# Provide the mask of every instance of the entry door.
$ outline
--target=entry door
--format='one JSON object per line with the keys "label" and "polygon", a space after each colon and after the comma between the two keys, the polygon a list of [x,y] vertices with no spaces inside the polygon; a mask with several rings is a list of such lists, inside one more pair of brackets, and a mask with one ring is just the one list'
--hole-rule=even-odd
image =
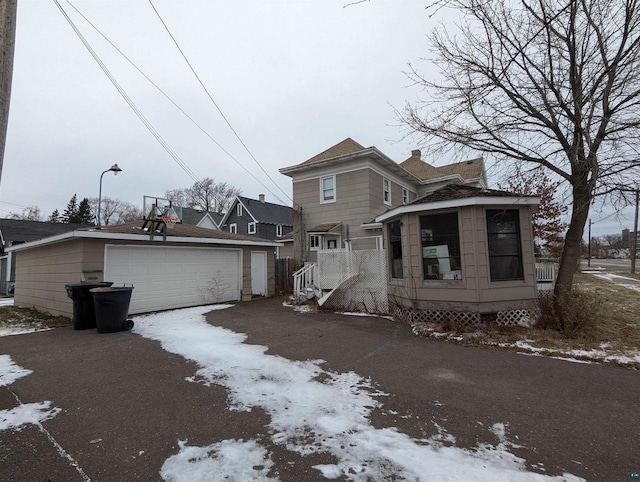
{"label": "entry door", "polygon": [[260,251],[251,251],[251,282],[252,296],[266,296],[267,288],[267,253]]}

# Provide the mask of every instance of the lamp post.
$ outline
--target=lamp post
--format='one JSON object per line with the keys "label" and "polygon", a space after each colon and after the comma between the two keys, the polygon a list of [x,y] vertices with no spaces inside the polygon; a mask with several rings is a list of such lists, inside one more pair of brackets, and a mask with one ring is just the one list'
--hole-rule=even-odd
{"label": "lamp post", "polygon": [[123,170],[117,166],[119,165],[115,164],[108,169],[103,171],[100,177],[99,194],[98,202],[97,225],[99,228],[101,225],[101,202],[102,180],[105,173],[112,171],[116,175]]}

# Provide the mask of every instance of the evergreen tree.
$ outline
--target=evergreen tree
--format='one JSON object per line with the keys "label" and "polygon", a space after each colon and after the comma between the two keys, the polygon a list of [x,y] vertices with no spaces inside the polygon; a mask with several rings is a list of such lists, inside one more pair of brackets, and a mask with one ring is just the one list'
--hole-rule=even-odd
{"label": "evergreen tree", "polygon": [[78,210],[77,203],[77,197],[75,193],[68,203],[63,213],[62,218],[62,223],[70,223],[75,222],[74,220]]}
{"label": "evergreen tree", "polygon": [[79,205],[73,222],[84,224],[94,224],[94,217],[88,198],[83,198]]}
{"label": "evergreen tree", "polygon": [[61,220],[59,212],[56,208],[52,213],[48,219],[48,222],[54,223],[58,223],[62,221]]}

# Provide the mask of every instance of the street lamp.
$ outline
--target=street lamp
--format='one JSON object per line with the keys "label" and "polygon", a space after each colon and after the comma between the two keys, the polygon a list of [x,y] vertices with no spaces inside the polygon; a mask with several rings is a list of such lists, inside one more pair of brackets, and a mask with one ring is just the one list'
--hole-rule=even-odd
{"label": "street lamp", "polygon": [[98,201],[97,226],[100,227],[101,225],[101,202],[102,180],[105,173],[112,171],[116,175],[123,170],[117,166],[119,165],[115,164],[108,169],[103,171],[100,177],[99,196]]}

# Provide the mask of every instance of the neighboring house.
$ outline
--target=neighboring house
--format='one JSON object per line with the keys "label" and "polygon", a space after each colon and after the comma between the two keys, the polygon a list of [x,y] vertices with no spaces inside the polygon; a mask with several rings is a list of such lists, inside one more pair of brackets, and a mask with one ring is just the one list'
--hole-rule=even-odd
{"label": "neighboring house", "polygon": [[260,194],[258,200],[252,199],[242,196],[236,196],[221,222],[220,229],[227,232],[257,237],[265,239],[278,240],[293,231],[293,209],[287,206],[266,202],[264,194]]}
{"label": "neighboring house", "polygon": [[28,242],[71,231],[88,226],[88,225],[68,223],[57,223],[12,219],[0,219],[0,294],[10,294],[13,290],[13,285],[15,281],[15,258],[13,254],[5,251],[9,247]]}
{"label": "neighboring house", "polygon": [[410,158],[399,164],[374,147],[365,148],[350,138],[343,141],[300,164],[280,169],[280,173],[292,177],[294,206],[299,207],[301,214],[295,228],[297,235],[294,244],[295,257],[301,261],[315,261],[317,250],[344,248],[361,249],[382,247],[382,224],[373,220],[376,216],[391,208],[408,203],[430,191],[452,182],[482,187],[487,185],[483,159],[476,159],[440,167],[433,166],[421,160],[420,150],[413,150]]}
{"label": "neighboring house", "polygon": [[413,150],[410,158],[398,164],[374,147],[365,148],[348,137],[338,144],[298,165],[280,169],[281,173],[292,177],[294,206],[300,211],[294,231],[294,254],[299,261],[312,262],[298,272],[294,289],[303,295],[312,284],[320,303],[337,308],[392,312],[400,318],[415,321],[473,323],[495,319],[502,323],[516,323],[526,314],[536,300],[536,273],[531,216],[537,209],[539,198],[488,189],[485,167],[482,158],[437,167],[422,161],[420,150]]}
{"label": "neighboring house", "polygon": [[219,224],[223,217],[223,214],[198,210],[193,208],[183,207],[175,207],[174,209],[180,218],[182,223],[185,224],[192,225],[209,229],[220,229]]}
{"label": "neighboring house", "polygon": [[73,316],[73,303],[66,295],[65,284],[87,281],[110,281],[116,284],[132,284],[134,288],[129,313],[138,313],[186,307],[218,302],[249,300],[256,296],[272,296],[274,292],[275,250],[281,245],[277,242],[182,224],[175,224],[167,232],[166,242],[160,234],[151,239],[149,231],[142,231],[142,221],[118,225],[111,225],[101,228],[84,228],[7,248],[16,258],[15,305],[33,307],[56,315]]}

